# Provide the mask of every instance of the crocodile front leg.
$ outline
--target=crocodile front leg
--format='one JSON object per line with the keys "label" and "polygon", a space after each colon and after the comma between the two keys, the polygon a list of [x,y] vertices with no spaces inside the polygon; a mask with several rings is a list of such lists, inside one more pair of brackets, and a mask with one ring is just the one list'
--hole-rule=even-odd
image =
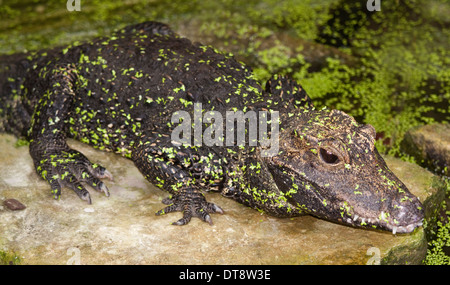
{"label": "crocodile front leg", "polygon": [[99,179],[108,178],[112,179],[112,175],[103,167],[99,165],[91,163],[83,154],[70,148],[66,143],[66,137],[64,131],[64,121],[70,114],[70,108],[75,97],[74,88],[74,84],[76,77],[76,71],[71,65],[54,68],[48,76],[49,87],[48,91],[41,96],[35,108],[30,131],[30,153],[33,159],[36,170],[40,176],[50,184],[55,199],[59,199],[61,195],[61,188],[66,187],[71,188],[81,199],[86,200],[90,205],[91,201],[90,194],[81,183],[83,181],[98,191],[102,192],[109,197],[109,191],[106,185]]}
{"label": "crocodile front leg", "polygon": [[168,206],[156,213],[156,216],[178,211],[183,213],[183,217],[172,224],[174,225],[183,225],[188,224],[192,217],[197,217],[206,222],[212,225],[211,213],[218,213],[223,214],[223,210],[218,206],[207,201],[202,192],[201,187],[205,189],[217,186],[221,181],[220,175],[215,175],[211,173],[219,173],[220,166],[210,167],[205,174],[205,163],[196,154],[191,156],[189,147],[179,146],[173,146],[168,135],[161,135],[156,132],[148,132],[142,136],[146,140],[135,147],[132,158],[135,164],[148,181],[172,194],[170,198],[165,198],[162,202]]}

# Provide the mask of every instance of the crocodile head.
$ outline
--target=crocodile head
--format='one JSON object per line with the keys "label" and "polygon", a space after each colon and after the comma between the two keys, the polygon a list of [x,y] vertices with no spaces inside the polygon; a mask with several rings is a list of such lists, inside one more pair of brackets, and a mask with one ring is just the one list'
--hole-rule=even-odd
{"label": "crocodile head", "polygon": [[297,211],[340,223],[361,227],[388,230],[394,233],[406,233],[411,232],[417,227],[421,225],[424,215],[422,206],[420,202],[395,175],[387,166],[374,145],[376,132],[372,125],[360,125],[350,116],[341,111],[305,109],[299,108],[297,116],[288,119],[280,132],[279,141],[280,151],[278,155],[266,159],[266,164],[278,188]]}

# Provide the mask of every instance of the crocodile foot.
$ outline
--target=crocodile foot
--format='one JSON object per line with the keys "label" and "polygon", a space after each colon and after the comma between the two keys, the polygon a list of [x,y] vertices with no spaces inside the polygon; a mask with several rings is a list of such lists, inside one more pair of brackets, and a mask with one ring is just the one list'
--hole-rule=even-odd
{"label": "crocodile foot", "polygon": [[156,215],[163,215],[172,212],[178,211],[183,212],[183,217],[177,221],[171,224],[176,225],[184,225],[190,222],[192,217],[197,217],[211,225],[213,224],[209,213],[218,213],[223,214],[224,212],[220,207],[212,203],[207,202],[203,194],[191,189],[187,191],[182,191],[174,195],[170,198],[166,198],[161,201],[168,206],[161,210],[156,213]]}
{"label": "crocodile foot", "polygon": [[41,158],[36,165],[36,168],[38,172],[50,185],[55,199],[60,199],[62,187],[67,187],[73,190],[81,199],[86,201],[90,204],[92,203],[90,195],[86,189],[81,183],[85,183],[100,192],[104,193],[107,197],[110,195],[107,186],[99,179],[106,178],[113,179],[113,176],[103,167],[97,164],[92,163],[81,153],[72,149],[68,149],[51,154],[48,153]]}

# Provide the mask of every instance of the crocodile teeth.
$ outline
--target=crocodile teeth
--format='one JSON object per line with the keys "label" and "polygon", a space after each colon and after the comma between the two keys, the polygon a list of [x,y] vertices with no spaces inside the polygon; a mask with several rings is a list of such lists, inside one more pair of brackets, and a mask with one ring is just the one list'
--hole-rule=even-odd
{"label": "crocodile teeth", "polygon": [[401,233],[407,233],[411,232],[417,227],[419,227],[423,225],[423,222],[421,221],[416,223],[415,223],[404,226],[393,226],[392,229],[392,233],[395,234],[398,232]]}
{"label": "crocodile teeth", "polygon": [[406,230],[410,232],[411,231],[413,231],[416,226],[416,224],[411,224],[407,226],[406,225]]}
{"label": "crocodile teeth", "polygon": [[386,223],[386,227],[391,231],[394,236],[398,233],[409,233],[413,231],[416,227],[419,227],[423,225],[423,222],[421,221],[407,225],[402,226],[390,224],[387,220],[387,216],[388,217],[384,211],[381,211],[379,218],[380,219],[366,218],[365,218],[355,214],[354,213],[350,219],[350,217],[346,219],[347,223],[351,224],[372,225],[372,223],[381,224]]}
{"label": "crocodile teeth", "polygon": [[386,217],[384,211],[381,211],[380,218],[381,220],[385,220]]}

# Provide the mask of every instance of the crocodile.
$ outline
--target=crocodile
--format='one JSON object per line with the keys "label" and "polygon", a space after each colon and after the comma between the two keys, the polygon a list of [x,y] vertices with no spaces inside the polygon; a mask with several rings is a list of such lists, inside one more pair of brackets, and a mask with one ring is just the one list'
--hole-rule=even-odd
{"label": "crocodile", "polygon": [[[316,108],[306,92],[299,83],[283,75],[273,75],[263,87],[256,79],[251,68],[234,58],[232,54],[218,51],[213,47],[194,42],[175,33],[165,24],[150,21],[123,28],[106,37],[99,37],[84,43],[77,42],[69,46],[5,56],[1,58],[0,83],[0,131],[11,133],[29,142],[29,151],[38,175],[48,183],[53,197],[60,200],[63,188],[70,188],[82,199],[92,204],[92,197],[86,188],[92,188],[109,197],[110,191],[102,179],[113,179],[112,174],[99,164],[93,163],[80,152],[69,147],[66,141],[70,137],[102,150],[118,153],[132,160],[145,178],[168,193],[162,201],[165,205],[156,215],[181,212],[182,216],[173,225],[186,225],[194,216],[212,225],[211,213],[225,213],[221,207],[206,200],[204,192],[213,191],[259,211],[278,217],[291,217],[310,215],[333,222],[365,229],[385,230],[394,233],[409,233],[421,226],[424,215],[422,204],[390,170],[375,147],[376,130],[371,125],[358,123],[354,118],[342,111]],[[219,130],[238,136],[239,117],[231,126],[213,116],[206,116],[210,112],[223,115],[240,112],[244,115],[244,143],[225,144]],[[255,140],[250,140],[251,113],[265,115],[271,129]],[[276,152],[267,156],[268,145],[260,141],[270,136],[277,145]],[[193,122],[173,114],[181,112],[195,118],[199,109],[202,120]],[[195,141],[194,136],[207,137],[210,128],[209,138],[219,137],[208,144]],[[174,138],[174,131],[181,127],[184,141]],[[185,128],[188,121],[194,131]]]}

